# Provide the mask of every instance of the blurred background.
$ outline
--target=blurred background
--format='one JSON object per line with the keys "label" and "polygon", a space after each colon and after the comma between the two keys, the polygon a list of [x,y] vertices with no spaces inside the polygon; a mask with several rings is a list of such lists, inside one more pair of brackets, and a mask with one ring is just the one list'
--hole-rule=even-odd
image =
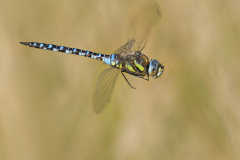
{"label": "blurred background", "polygon": [[232,0],[185,0],[179,1],[157,0],[162,12],[161,22],[153,29],[144,52],[150,58],[159,60],[165,67],[163,75],[158,79],[151,78],[149,82],[132,76],[126,75],[131,84],[138,89],[132,89],[120,75],[116,84],[111,101],[106,109],[99,116],[94,113],[92,107],[92,97],[97,80],[102,71],[109,67],[101,62],[87,58],[55,52],[35,49],[20,45],[19,42],[43,42],[88,50],[111,55],[115,50],[126,42],[127,23],[131,6],[135,6],[140,1],[102,0],[61,0],[57,1],[1,0],[0,5],[0,160],[47,160],[84,159],[144,160],[148,159],[181,160],[215,159],[219,160],[240,159],[240,74],[239,70],[240,54],[240,1]]}

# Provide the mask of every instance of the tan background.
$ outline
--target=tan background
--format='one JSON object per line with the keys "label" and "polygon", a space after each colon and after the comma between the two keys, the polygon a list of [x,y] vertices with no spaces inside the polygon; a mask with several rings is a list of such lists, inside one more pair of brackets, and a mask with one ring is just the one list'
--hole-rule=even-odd
{"label": "tan background", "polygon": [[102,114],[96,116],[92,109],[92,95],[98,77],[107,66],[98,61],[82,57],[34,49],[20,45],[19,41],[32,41],[56,44],[109,54],[113,53],[116,49],[126,42],[126,23],[129,7],[138,1],[134,2],[115,0],[61,0],[57,1],[1,0],[0,5],[0,160],[59,160],[74,159],[83,160],[87,159],[142,160],[156,159],[173,160],[200,160],[207,159],[211,160],[240,159],[240,68],[240,1],[234,0],[184,0],[180,1],[158,0],[163,15],[161,21],[153,31],[144,52],[151,58],[158,59],[165,67],[165,71],[159,79],[147,81],[127,75],[129,80],[136,90],[128,86],[123,77],[119,76],[110,104]]}

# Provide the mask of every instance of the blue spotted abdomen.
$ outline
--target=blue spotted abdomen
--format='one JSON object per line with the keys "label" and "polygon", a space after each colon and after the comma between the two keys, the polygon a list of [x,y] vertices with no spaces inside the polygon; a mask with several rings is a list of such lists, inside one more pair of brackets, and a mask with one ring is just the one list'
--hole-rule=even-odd
{"label": "blue spotted abdomen", "polygon": [[82,49],[73,48],[62,46],[55,45],[51,44],[40,43],[36,42],[19,42],[22,44],[27,46],[36,48],[40,49],[49,50],[60,52],[65,52],[63,53],[78,55],[87,57],[99,60],[104,62],[109,65],[112,65],[113,61],[112,60],[114,59],[113,55],[107,55],[93,52],[89,51],[81,50]]}

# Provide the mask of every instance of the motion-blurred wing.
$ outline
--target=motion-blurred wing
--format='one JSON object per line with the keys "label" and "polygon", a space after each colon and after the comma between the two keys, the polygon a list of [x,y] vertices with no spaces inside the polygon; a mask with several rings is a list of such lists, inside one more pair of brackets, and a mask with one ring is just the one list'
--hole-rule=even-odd
{"label": "motion-blurred wing", "polygon": [[98,114],[103,111],[103,110],[108,104],[110,100],[114,86],[120,72],[120,70],[112,67],[109,67],[109,68],[103,71],[99,77],[97,82],[95,91],[93,97],[93,109],[96,114]]}
{"label": "motion-blurred wing", "polygon": [[[142,51],[147,43],[148,38],[149,34],[152,29],[159,21],[161,16],[160,9],[159,5],[155,2],[145,2],[147,3],[143,3],[141,7],[139,7],[138,8],[139,11],[133,15],[130,19],[127,36],[128,36],[128,41],[132,41],[131,40],[135,41],[135,42],[132,49],[134,51]],[[141,10],[139,10],[139,8],[141,8]]]}
{"label": "motion-blurred wing", "polygon": [[133,38],[132,40],[130,40],[125,44],[115,51],[114,54],[123,55],[121,56],[128,54],[130,54],[132,46],[134,45],[135,41]]}

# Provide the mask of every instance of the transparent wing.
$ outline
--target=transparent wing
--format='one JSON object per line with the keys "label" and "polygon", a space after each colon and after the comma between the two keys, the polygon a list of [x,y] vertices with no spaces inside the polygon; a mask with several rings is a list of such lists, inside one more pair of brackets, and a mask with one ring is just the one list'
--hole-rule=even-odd
{"label": "transparent wing", "polygon": [[104,108],[106,107],[110,100],[114,86],[120,72],[120,70],[112,67],[109,68],[103,71],[99,77],[97,82],[95,91],[93,97],[93,109],[96,114],[98,114],[103,111]]}
{"label": "transparent wing", "polygon": [[135,40],[129,40],[129,41],[114,52],[114,54],[123,55],[121,56],[128,54],[130,54],[131,50],[132,47],[135,42]]}
{"label": "transparent wing", "polygon": [[[135,42],[132,49],[134,51],[142,51],[144,48],[146,46],[149,34],[152,29],[159,21],[161,16],[160,9],[159,5],[155,2],[145,2],[147,3],[142,3],[142,6],[137,8],[138,12],[135,12],[130,20],[127,34],[128,40],[129,41],[133,40]],[[138,9],[141,8],[141,10]]]}

